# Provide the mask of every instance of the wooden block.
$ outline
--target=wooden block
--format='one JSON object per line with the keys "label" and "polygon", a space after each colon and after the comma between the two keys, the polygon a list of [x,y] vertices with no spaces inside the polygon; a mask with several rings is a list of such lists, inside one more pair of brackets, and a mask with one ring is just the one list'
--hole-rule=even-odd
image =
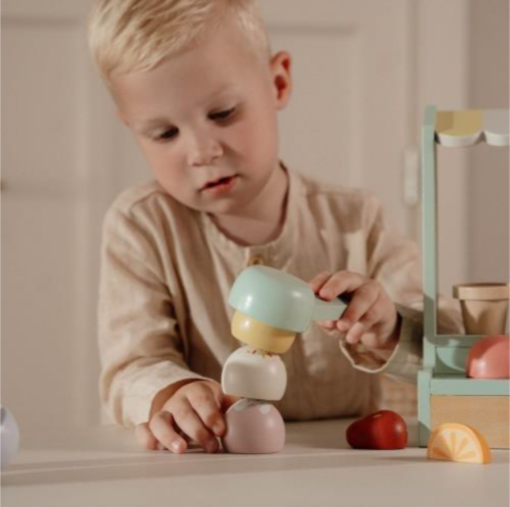
{"label": "wooden block", "polygon": [[510,448],[509,423],[510,396],[439,396],[430,396],[431,426],[432,430],[440,424],[454,422],[468,425],[473,427],[482,433],[491,448]]}

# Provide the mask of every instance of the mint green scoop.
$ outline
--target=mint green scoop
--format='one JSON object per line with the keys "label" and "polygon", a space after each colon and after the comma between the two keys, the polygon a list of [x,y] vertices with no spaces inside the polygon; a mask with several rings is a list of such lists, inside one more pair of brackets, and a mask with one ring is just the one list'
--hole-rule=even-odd
{"label": "mint green scoop", "polygon": [[310,286],[302,280],[292,275],[270,267],[257,265],[249,267],[242,271],[235,281],[230,292],[228,302],[231,307],[248,316],[267,325],[281,329],[302,333],[308,328],[313,320],[336,320],[340,318],[347,306],[345,302],[338,298],[328,302],[316,297]]}

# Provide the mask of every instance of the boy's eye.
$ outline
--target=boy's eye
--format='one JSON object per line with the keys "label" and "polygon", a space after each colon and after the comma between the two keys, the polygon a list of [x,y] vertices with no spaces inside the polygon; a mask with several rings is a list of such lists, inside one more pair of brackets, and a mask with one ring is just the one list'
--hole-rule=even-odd
{"label": "boy's eye", "polygon": [[230,118],[235,113],[236,109],[235,107],[229,109],[209,114],[209,119],[214,120],[224,120]]}
{"label": "boy's eye", "polygon": [[176,137],[178,133],[178,129],[176,128],[171,128],[161,134],[157,136],[157,140],[168,140],[172,139]]}

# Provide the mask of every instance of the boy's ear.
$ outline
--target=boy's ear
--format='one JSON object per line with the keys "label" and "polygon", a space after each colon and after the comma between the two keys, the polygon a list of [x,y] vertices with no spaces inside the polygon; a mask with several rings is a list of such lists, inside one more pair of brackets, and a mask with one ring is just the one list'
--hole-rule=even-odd
{"label": "boy's ear", "polygon": [[283,109],[289,101],[292,90],[292,78],[291,69],[292,59],[290,54],[285,51],[280,51],[271,58],[270,65],[270,70],[271,68],[273,82],[276,94],[276,105],[278,110]]}

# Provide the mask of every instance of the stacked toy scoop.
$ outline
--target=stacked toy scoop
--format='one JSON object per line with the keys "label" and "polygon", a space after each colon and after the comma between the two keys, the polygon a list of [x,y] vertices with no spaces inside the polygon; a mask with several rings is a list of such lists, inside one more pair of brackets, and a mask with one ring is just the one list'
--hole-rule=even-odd
{"label": "stacked toy scoop", "polygon": [[339,318],[347,306],[339,299],[329,302],[318,299],[307,283],[287,273],[264,266],[255,266],[245,269],[236,279],[229,296],[229,303],[235,310],[232,320],[231,332],[244,345],[230,355],[225,364],[222,374],[222,388],[225,394],[241,397],[226,413],[227,432],[223,439],[223,445],[226,451],[232,453],[274,453],[282,450],[285,440],[285,427],[282,416],[272,403],[283,398],[287,384],[286,368],[279,354],[287,352],[293,344],[297,333],[302,333],[308,328],[312,320],[335,320]]}

